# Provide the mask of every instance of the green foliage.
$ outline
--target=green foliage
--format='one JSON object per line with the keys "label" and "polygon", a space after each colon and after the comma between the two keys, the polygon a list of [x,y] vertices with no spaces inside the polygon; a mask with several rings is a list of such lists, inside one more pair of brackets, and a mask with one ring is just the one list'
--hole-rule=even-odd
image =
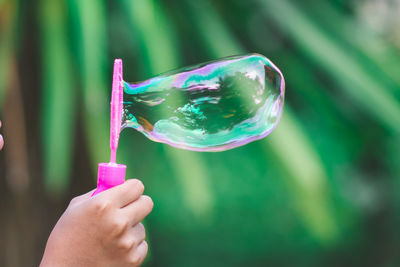
{"label": "green foliage", "polygon": [[[331,212],[331,207],[326,203],[330,201],[330,196],[326,189],[326,173],[304,132],[297,124],[297,120],[292,112],[285,114],[280,125],[278,132],[271,135],[272,141],[266,141],[265,144],[266,153],[274,153],[282,165],[283,169],[287,170],[286,179],[289,179],[289,185],[294,190],[293,195],[296,199],[300,213],[304,218],[306,224],[308,224],[310,231],[314,233],[318,239],[325,241],[336,238],[337,233],[336,218]],[[222,57],[231,54],[240,54],[249,53],[240,44],[219,17],[217,13],[208,1],[202,1],[203,6],[198,7],[192,11],[195,18],[194,23],[198,28],[204,39],[207,46],[212,54],[216,57]],[[214,38],[216,36],[223,37],[222,39]],[[290,151],[297,151],[293,155]],[[290,110],[286,107],[287,112]]]}
{"label": "green foliage", "polygon": [[93,167],[95,172],[97,163],[107,161],[109,155],[108,142],[104,141],[109,139],[108,121],[109,107],[109,95],[107,92],[109,82],[105,75],[108,66],[107,53],[107,39],[106,24],[105,2],[101,0],[89,0],[85,1],[73,0],[69,0],[69,6],[73,20],[72,31],[76,47],[76,65],[79,71],[79,77],[82,82],[78,85],[82,88],[80,96],[82,100],[83,108],[83,121]]}
{"label": "green foliage", "polygon": [[72,146],[74,139],[75,118],[76,100],[70,49],[67,36],[66,9],[66,5],[65,1],[56,1],[42,0],[40,3],[40,11],[42,15],[40,18],[41,32],[41,44],[43,59],[42,63],[43,83],[42,129],[47,129],[42,132],[45,182],[48,190],[58,193],[64,192],[68,185],[70,175]]}
{"label": "green foliage", "polygon": [[[333,39],[331,35],[324,33],[321,28],[298,9],[285,0],[281,1],[267,0],[269,1],[260,1],[268,15],[272,16],[283,30],[286,31],[293,40],[306,55],[312,61],[316,63],[332,77],[338,85],[338,89],[344,90],[344,93],[348,94],[356,103],[379,119],[383,123],[392,130],[398,132],[400,129],[400,106],[387,89],[381,86],[382,81],[371,75],[368,69],[368,64],[364,65],[354,56],[348,52],[349,48],[340,44],[340,41]],[[286,14],[285,18],[279,14]]]}

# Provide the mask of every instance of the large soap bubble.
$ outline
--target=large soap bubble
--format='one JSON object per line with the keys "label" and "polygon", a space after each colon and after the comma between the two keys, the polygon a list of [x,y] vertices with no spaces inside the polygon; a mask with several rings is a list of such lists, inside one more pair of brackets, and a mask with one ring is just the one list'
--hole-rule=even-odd
{"label": "large soap bubble", "polygon": [[281,72],[268,58],[258,54],[229,57],[169,72],[145,81],[137,83],[124,83],[122,128],[131,127],[141,132],[147,137],[154,141],[165,143],[178,148],[197,151],[221,151],[237,147],[265,137],[275,128],[280,118],[284,102],[285,81]]}

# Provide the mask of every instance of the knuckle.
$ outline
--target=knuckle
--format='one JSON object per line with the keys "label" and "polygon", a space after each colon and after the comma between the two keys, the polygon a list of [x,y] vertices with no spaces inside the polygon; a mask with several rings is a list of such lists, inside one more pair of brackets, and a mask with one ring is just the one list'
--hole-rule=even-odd
{"label": "knuckle", "polygon": [[95,212],[99,214],[103,214],[107,212],[111,207],[111,202],[107,200],[102,200],[100,201],[95,201],[93,205],[93,208]]}
{"label": "knuckle", "polygon": [[118,244],[119,249],[123,250],[124,251],[128,251],[132,249],[135,245],[134,242],[124,239],[126,240],[121,240]]}
{"label": "knuckle", "polygon": [[111,232],[115,234],[116,235],[120,235],[126,231],[129,225],[129,223],[128,221],[123,219],[118,219],[120,220],[113,220],[110,225],[111,227]]}

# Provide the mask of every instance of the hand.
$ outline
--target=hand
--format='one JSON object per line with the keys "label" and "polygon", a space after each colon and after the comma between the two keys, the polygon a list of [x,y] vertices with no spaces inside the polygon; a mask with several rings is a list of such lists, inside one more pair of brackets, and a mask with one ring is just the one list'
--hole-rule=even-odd
{"label": "hand", "polygon": [[[4,143],[3,137],[0,133],[0,150],[2,150]],[[1,125],[2,125],[0,120],[0,127],[1,129]]]}
{"label": "hand", "polygon": [[41,264],[42,266],[140,266],[148,251],[148,246],[145,240],[145,229],[141,221],[152,211],[153,203],[150,197],[143,195],[144,186],[139,180],[131,179],[122,184],[91,197],[92,191],[73,199],[66,210],[57,223],[49,237]]}

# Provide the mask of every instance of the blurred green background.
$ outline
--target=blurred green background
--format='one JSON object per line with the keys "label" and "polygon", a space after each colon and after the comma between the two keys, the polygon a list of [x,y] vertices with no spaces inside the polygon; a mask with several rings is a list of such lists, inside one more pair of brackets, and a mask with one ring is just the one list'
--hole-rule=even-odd
{"label": "blurred green background", "polygon": [[117,160],[128,165],[128,176],[141,178],[155,203],[155,209],[145,222],[150,248],[147,266],[400,266],[400,193],[400,108],[400,1],[392,0],[129,0],[110,1],[99,0],[0,0],[0,118],[4,124],[1,131],[5,138],[5,147],[0,153],[0,266],[36,266],[40,261],[48,235],[71,198],[95,188],[96,165],[109,159],[109,107],[113,60],[121,57],[124,62],[124,80],[139,81],[172,69],[232,55],[258,52],[270,58],[282,71],[286,79],[286,102],[282,119],[276,130],[267,138],[233,150],[217,153],[203,153],[183,151],[150,141],[132,129],[123,131]]}

